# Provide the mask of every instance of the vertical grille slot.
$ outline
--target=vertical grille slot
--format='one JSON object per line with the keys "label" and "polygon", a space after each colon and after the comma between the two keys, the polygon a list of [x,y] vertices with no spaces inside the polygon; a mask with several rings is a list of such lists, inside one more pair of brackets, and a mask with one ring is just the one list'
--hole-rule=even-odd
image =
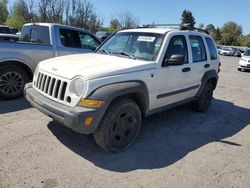
{"label": "vertical grille slot", "polygon": [[52,96],[53,92],[53,90],[55,82],[55,78],[52,78],[52,80],[49,87],[49,95]]}
{"label": "vertical grille slot", "polygon": [[60,79],[59,81],[58,79],[57,82],[55,90],[55,98],[58,98],[59,91],[61,83]]}
{"label": "vertical grille slot", "polygon": [[51,78],[52,77],[48,76],[46,81],[45,88],[44,92],[48,94],[49,83],[50,83]]}
{"label": "vertical grille slot", "polygon": [[60,96],[59,95],[60,99],[60,100],[64,100],[65,96],[66,86],[67,88],[67,83],[65,82],[63,82]]}
{"label": "vertical grille slot", "polygon": [[39,80],[38,89],[41,89],[42,79],[43,81],[43,75],[42,73]]}
{"label": "vertical grille slot", "polygon": [[42,73],[39,72],[37,78],[37,79],[34,86],[39,90],[50,96],[59,100],[60,100],[64,101],[65,97],[65,95],[67,87],[67,82],[59,79],[54,78],[46,74]]}
{"label": "vertical grille slot", "polygon": [[38,87],[41,75],[41,73],[39,73],[37,79],[36,83],[36,87]]}
{"label": "vertical grille slot", "polygon": [[44,91],[45,84],[47,79],[47,75],[44,75],[42,82],[42,86],[41,90]]}

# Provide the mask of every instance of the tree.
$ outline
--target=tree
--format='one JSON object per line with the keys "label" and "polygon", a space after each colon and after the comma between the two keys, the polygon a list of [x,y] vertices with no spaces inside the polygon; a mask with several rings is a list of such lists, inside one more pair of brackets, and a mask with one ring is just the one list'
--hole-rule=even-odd
{"label": "tree", "polygon": [[218,44],[220,43],[221,37],[221,32],[220,28],[217,27],[213,36],[213,37]]}
{"label": "tree", "polygon": [[118,19],[115,18],[111,20],[110,23],[110,31],[114,32],[115,31],[121,29],[122,27]]}
{"label": "tree", "polygon": [[88,2],[85,0],[84,1],[78,0],[71,0],[73,1],[68,1],[66,4],[66,9],[65,7],[66,12],[65,17],[66,17],[65,24],[83,28],[84,28],[93,32],[95,32],[101,28],[103,24],[103,23],[102,19],[97,16],[95,12],[94,6],[92,3]]}
{"label": "tree", "polygon": [[198,28],[203,29],[204,28],[204,24],[202,23],[200,23]]}
{"label": "tree", "polygon": [[232,22],[229,22],[225,23],[221,30],[221,34],[222,38],[221,39],[222,44],[227,45],[235,45],[237,44],[237,40],[240,35],[241,37],[242,32],[242,28],[241,26],[236,24],[237,23],[230,21]]}
{"label": "tree", "polygon": [[38,3],[41,20],[39,21],[44,22],[59,23],[63,23],[63,17],[65,9],[65,0],[40,0],[40,2]]}
{"label": "tree", "polygon": [[119,15],[119,22],[122,30],[123,29],[127,29],[136,28],[138,24],[138,23],[137,19],[133,16],[133,14],[127,11],[128,12],[125,12]]}
{"label": "tree", "polygon": [[209,24],[206,26],[206,30],[211,34],[215,32],[216,30],[213,24]]}
{"label": "tree", "polygon": [[138,26],[138,22],[136,18],[133,15],[133,14],[127,11],[128,12],[124,12],[117,16],[117,18],[115,18],[111,19],[110,24],[110,31],[115,31],[121,29],[127,29],[136,28]]}
{"label": "tree", "polygon": [[24,0],[17,0],[14,2],[13,9],[13,13],[6,21],[6,25],[14,27],[20,30],[22,26],[22,25],[26,23],[26,19],[25,18],[27,15],[27,8],[26,4]]}
{"label": "tree", "polygon": [[247,35],[243,36],[241,36],[239,37],[237,43],[238,41],[238,45],[248,47],[250,47],[250,34]]}
{"label": "tree", "polygon": [[7,3],[9,2],[6,0],[2,1],[0,1],[0,24],[4,24],[8,16]]}
{"label": "tree", "polygon": [[194,26],[196,22],[195,23],[195,18],[193,17],[192,12],[188,10],[184,10],[181,17],[182,17],[181,20],[182,22],[180,23],[185,24],[190,24],[191,27],[195,27]]}

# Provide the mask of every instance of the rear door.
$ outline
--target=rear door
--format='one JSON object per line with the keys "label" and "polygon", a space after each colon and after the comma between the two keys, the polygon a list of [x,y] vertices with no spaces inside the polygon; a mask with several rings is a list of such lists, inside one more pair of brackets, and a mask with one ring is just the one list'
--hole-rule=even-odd
{"label": "rear door", "polygon": [[198,35],[191,34],[190,36],[189,34],[189,42],[191,49],[191,59],[192,73],[190,76],[191,82],[195,85],[201,85],[201,80],[205,72],[211,68],[211,64],[208,57],[205,45],[206,42],[202,36]]}

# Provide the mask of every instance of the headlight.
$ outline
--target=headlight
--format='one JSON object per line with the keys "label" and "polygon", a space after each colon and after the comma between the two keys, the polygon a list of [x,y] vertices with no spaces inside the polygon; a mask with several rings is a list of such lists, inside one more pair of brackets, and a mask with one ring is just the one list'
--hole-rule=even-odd
{"label": "headlight", "polygon": [[79,78],[77,78],[73,80],[70,85],[70,89],[69,87],[71,93],[75,94],[77,96],[81,96],[84,92],[85,87],[85,83],[83,79]]}

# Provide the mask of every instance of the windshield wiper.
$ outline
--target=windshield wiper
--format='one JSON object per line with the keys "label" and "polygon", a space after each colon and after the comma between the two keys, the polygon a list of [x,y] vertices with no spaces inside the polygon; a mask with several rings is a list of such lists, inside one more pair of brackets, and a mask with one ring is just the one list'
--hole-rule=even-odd
{"label": "windshield wiper", "polygon": [[111,53],[103,49],[98,52],[100,52],[104,53],[108,55],[111,55]]}
{"label": "windshield wiper", "polygon": [[112,54],[117,54],[128,57],[131,59],[135,59],[137,58],[133,55],[131,55],[125,52],[112,52]]}

